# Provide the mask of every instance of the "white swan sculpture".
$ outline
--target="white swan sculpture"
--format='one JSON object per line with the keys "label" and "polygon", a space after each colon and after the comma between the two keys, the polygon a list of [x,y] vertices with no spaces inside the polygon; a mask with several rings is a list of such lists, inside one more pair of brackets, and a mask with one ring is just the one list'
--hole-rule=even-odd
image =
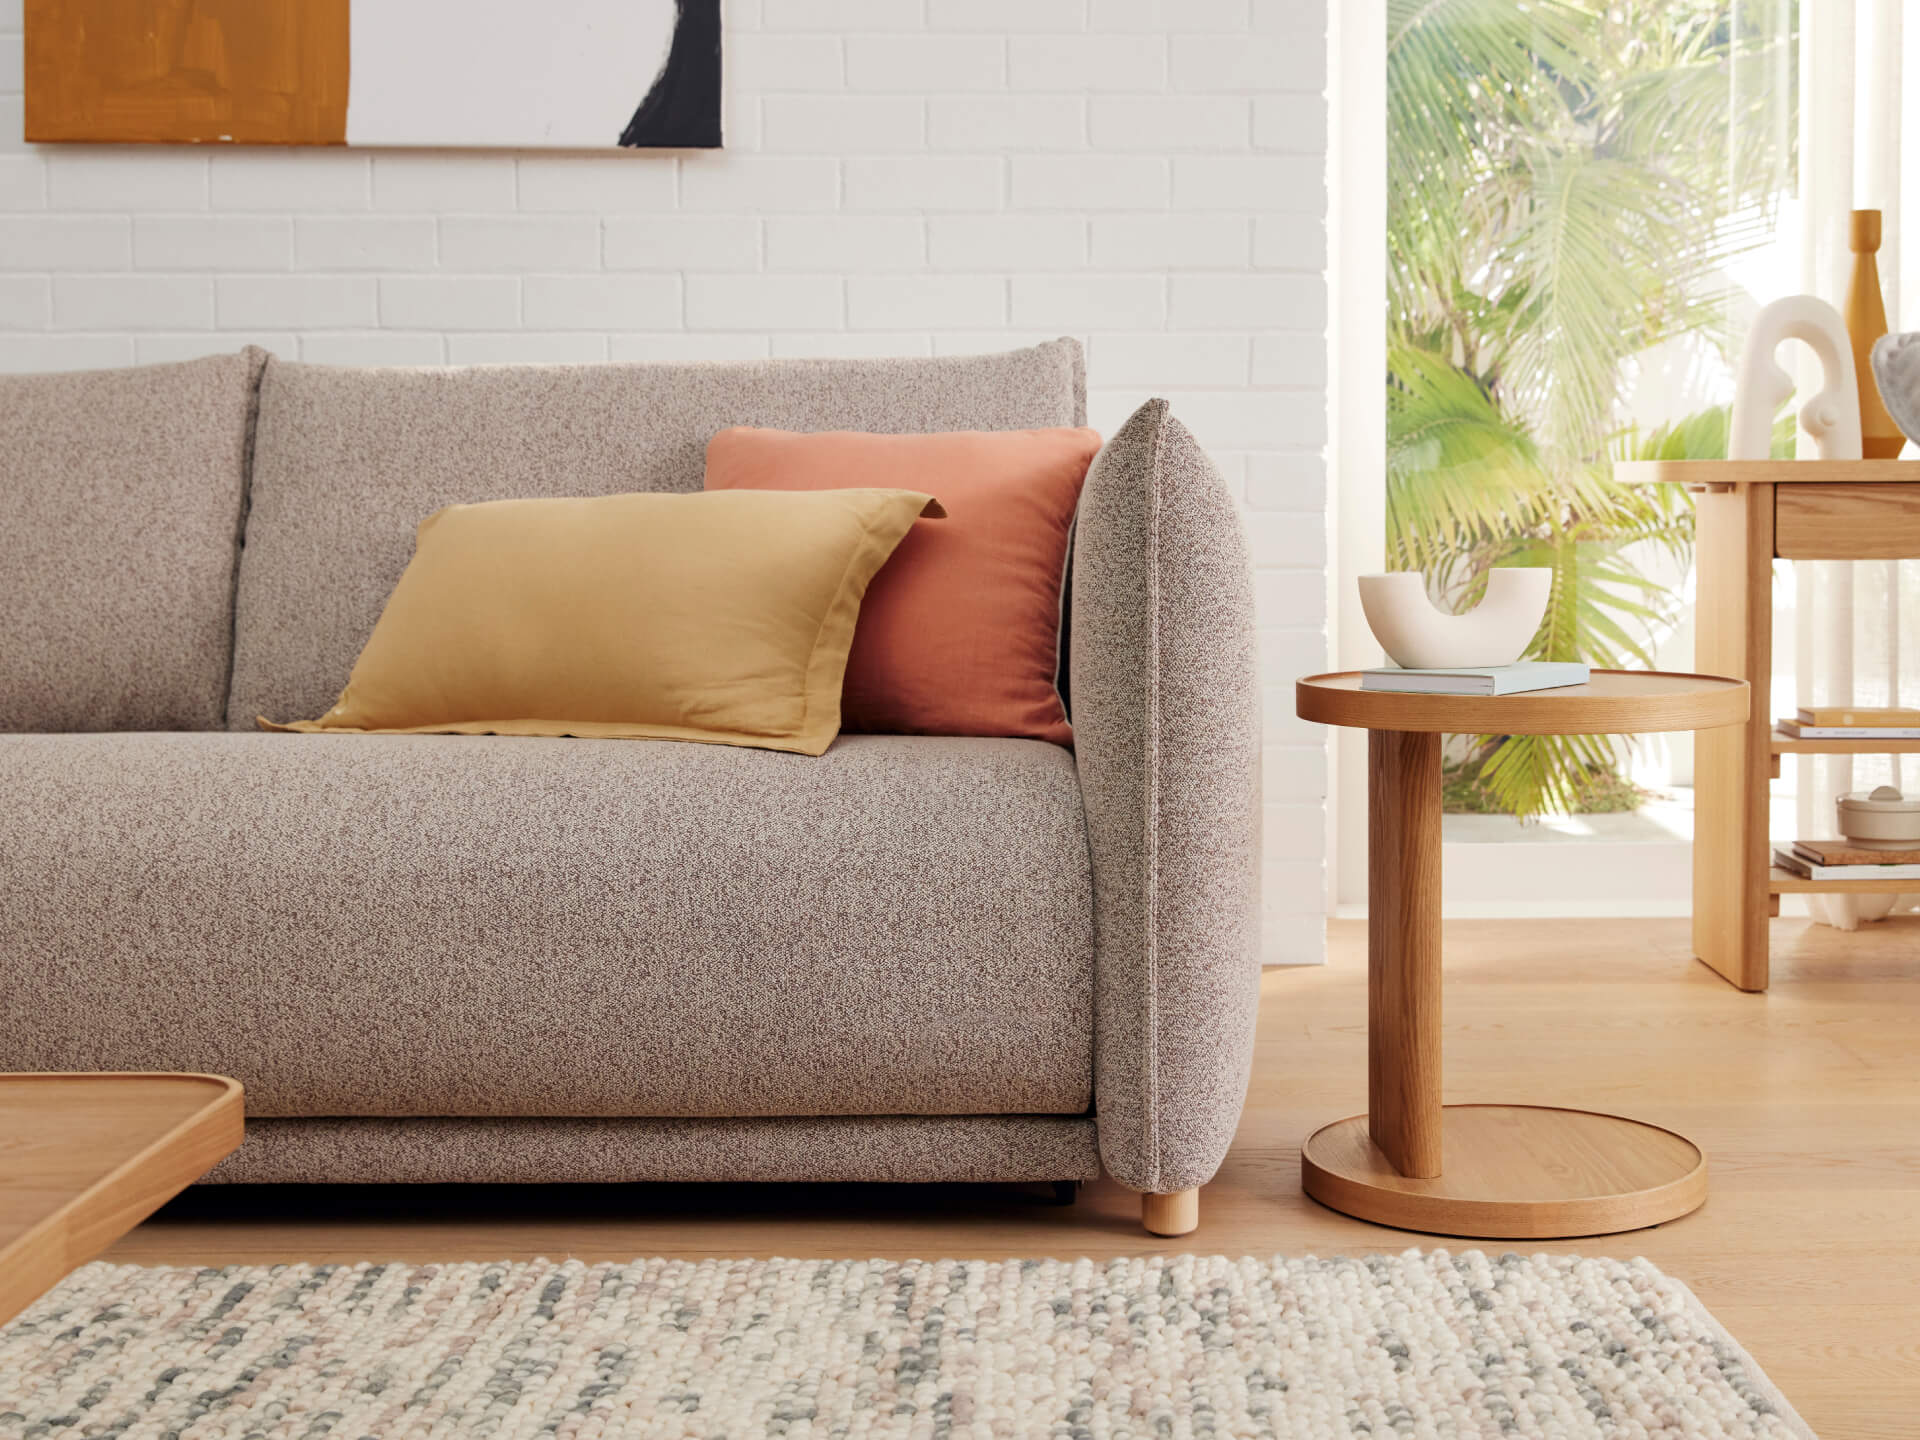
{"label": "white swan sculpture", "polygon": [[1832,305],[1810,294],[1780,298],[1761,309],[1747,335],[1738,372],[1731,417],[1727,459],[1734,460],[1764,460],[1770,458],[1773,415],[1795,390],[1794,378],[1775,360],[1775,350],[1787,339],[1799,339],[1808,344],[1822,364],[1823,386],[1799,411],[1799,421],[1813,439],[1821,459],[1861,459],[1862,447],[1859,395],[1851,344],[1842,318]]}
{"label": "white swan sculpture", "polygon": [[1455,615],[1437,610],[1428,597],[1424,575],[1411,571],[1360,576],[1360,594],[1366,619],[1377,641],[1396,664],[1407,669],[1448,669],[1502,666],[1516,662],[1532,640],[1544,616],[1551,592],[1553,570],[1545,567],[1514,567],[1489,570],[1484,598],[1471,612]]}

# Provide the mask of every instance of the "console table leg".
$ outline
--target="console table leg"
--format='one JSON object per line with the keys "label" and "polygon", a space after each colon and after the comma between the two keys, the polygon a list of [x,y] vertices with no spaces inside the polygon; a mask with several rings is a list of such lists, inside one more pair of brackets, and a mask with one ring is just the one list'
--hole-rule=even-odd
{"label": "console table leg", "polygon": [[1442,1173],[1441,1028],[1441,738],[1437,732],[1369,731],[1369,1132],[1374,1143],[1402,1176],[1435,1178]]}
{"label": "console table leg", "polygon": [[1701,669],[1745,679],[1752,689],[1752,712],[1745,726],[1700,731],[1695,740],[1695,834],[1693,850],[1693,953],[1742,991],[1765,991],[1769,982],[1769,781],[1772,767],[1771,734],[1772,567],[1775,548],[1776,487],[1758,484],[1696,496],[1697,542],[1696,662]]}

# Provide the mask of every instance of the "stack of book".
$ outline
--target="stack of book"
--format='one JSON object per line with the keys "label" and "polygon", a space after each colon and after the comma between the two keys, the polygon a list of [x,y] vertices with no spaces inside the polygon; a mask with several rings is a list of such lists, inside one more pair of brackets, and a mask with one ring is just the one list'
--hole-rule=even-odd
{"label": "stack of book", "polygon": [[1392,667],[1363,671],[1361,690],[1480,696],[1497,696],[1586,684],[1591,675],[1586,663],[1523,662],[1504,666],[1445,669],[1413,669]]}
{"label": "stack of book", "polygon": [[1920,847],[1909,849],[1866,848],[1843,840],[1826,841],[1795,841],[1790,848],[1775,848],[1774,864],[1804,879],[1817,880],[1874,879],[1920,879]]}
{"label": "stack of book", "polygon": [[1920,740],[1920,709],[1833,706],[1829,707],[1800,707],[1794,719],[1780,719],[1776,726],[1782,733],[1797,739]]}

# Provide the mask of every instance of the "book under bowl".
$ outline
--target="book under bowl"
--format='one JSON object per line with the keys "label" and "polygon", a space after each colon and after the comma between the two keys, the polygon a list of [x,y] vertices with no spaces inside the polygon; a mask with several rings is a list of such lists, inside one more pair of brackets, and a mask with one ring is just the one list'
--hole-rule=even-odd
{"label": "book under bowl", "polygon": [[1362,671],[1361,690],[1477,696],[1497,696],[1582,685],[1590,679],[1590,668],[1583,662],[1522,662],[1507,666],[1446,669],[1410,669],[1390,667]]}

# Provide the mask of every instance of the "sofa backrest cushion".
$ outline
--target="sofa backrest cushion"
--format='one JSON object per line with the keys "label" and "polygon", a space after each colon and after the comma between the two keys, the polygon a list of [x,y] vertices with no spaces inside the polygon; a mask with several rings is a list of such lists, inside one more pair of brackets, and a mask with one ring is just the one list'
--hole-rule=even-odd
{"label": "sofa backrest cushion", "polygon": [[702,489],[706,443],[729,425],[891,432],[1035,428],[1084,424],[1084,369],[1078,343],[1064,340],[1005,354],[936,358],[793,360],[721,365],[600,365],[408,369],[327,367],[270,361],[263,376],[248,520],[240,567],[228,728],[250,729],[256,716],[317,716],[332,704],[411,554],[415,528],[425,516],[446,505],[506,498],[585,497],[631,492],[690,492]]}
{"label": "sofa backrest cushion", "polygon": [[252,348],[237,354],[120,370],[0,377],[0,731],[209,730],[222,726],[231,653],[234,582],[257,384],[265,353]]}

